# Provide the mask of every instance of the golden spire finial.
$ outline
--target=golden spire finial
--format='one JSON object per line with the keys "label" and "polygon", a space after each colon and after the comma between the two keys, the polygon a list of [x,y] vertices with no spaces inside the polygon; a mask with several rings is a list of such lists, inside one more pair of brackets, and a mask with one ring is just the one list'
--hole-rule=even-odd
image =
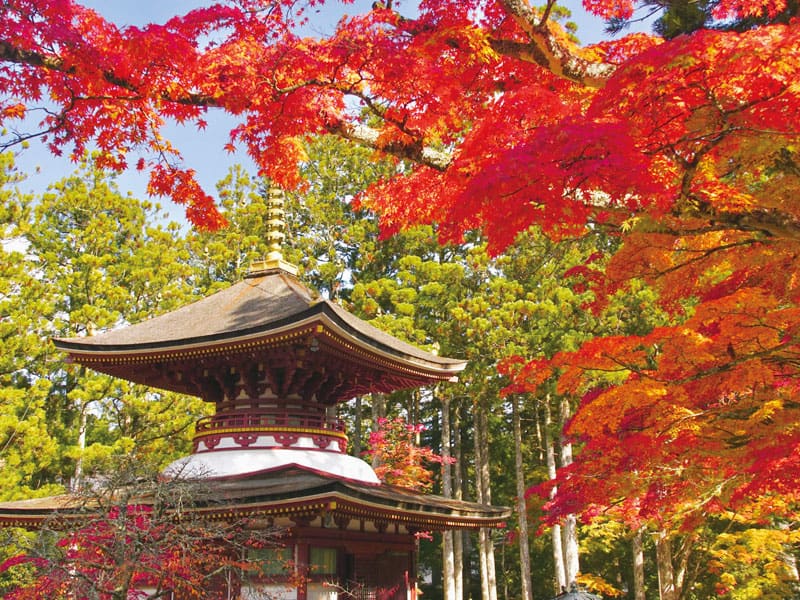
{"label": "golden spire finial", "polygon": [[285,230],[286,224],[284,218],[285,214],[284,205],[284,197],[283,190],[273,186],[268,190],[267,207],[267,235],[269,252],[267,256],[267,260],[282,260],[282,253],[281,251],[282,243],[285,238]]}
{"label": "golden spire finial", "polygon": [[283,260],[282,243],[286,236],[285,231],[286,227],[284,206],[285,198],[283,190],[275,185],[270,185],[267,194],[267,230],[266,235],[269,250],[265,259],[261,261],[254,261],[250,268],[251,274],[267,270],[280,269],[293,275],[297,275],[297,267]]}

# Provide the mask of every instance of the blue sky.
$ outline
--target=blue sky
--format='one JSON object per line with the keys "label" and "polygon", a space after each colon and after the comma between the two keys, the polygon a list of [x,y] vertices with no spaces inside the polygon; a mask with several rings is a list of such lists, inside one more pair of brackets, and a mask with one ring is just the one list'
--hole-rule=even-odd
{"label": "blue sky", "polygon": [[[218,111],[208,114],[208,128],[199,133],[194,127],[169,127],[169,137],[182,152],[187,166],[196,169],[201,185],[212,195],[216,192],[215,184],[226,175],[229,167],[237,162],[247,167],[253,165],[242,151],[232,155],[223,150],[232,122],[230,118]],[[201,0],[84,0],[83,4],[92,8],[119,25],[141,25],[151,22],[164,22],[172,15],[185,12],[196,6],[212,3]],[[22,187],[26,191],[42,193],[48,185],[73,172],[74,166],[65,158],[53,157],[41,143],[33,142],[29,148],[21,152],[16,163],[29,177]],[[308,14],[310,18],[309,34],[329,33],[343,14],[353,14],[368,9],[373,0],[359,0],[347,5],[329,0],[325,6]],[[581,7],[579,0],[567,0],[562,3],[570,8],[579,27],[578,35],[584,43],[590,43],[603,38],[602,22],[587,15]],[[132,169],[117,176],[118,186],[123,193],[130,192],[139,197],[146,197],[146,177]],[[173,206],[169,200],[161,199],[161,203],[175,220],[184,221],[181,208]],[[401,13],[404,6],[412,6],[415,2],[407,0],[400,3]],[[130,162],[135,163],[135,157]]]}

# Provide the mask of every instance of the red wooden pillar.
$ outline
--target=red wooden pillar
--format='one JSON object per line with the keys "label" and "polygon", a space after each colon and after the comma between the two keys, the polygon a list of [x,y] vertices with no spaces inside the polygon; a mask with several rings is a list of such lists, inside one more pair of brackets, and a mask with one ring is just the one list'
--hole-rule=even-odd
{"label": "red wooden pillar", "polygon": [[309,570],[309,545],[306,543],[298,542],[295,547],[295,567],[297,576],[297,600],[307,600],[308,595],[307,582]]}
{"label": "red wooden pillar", "polygon": [[409,569],[406,573],[406,586],[409,593],[408,596],[409,600],[417,600],[417,569],[418,549],[419,541],[415,539],[414,549],[409,552]]}

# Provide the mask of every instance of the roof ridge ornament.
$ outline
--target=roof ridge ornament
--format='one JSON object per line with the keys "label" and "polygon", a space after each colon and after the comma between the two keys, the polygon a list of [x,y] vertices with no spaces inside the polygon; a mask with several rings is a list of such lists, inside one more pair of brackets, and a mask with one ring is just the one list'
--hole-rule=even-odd
{"label": "roof ridge ornament", "polygon": [[283,189],[271,183],[267,192],[267,231],[266,235],[269,251],[264,259],[253,261],[249,270],[249,276],[260,275],[267,271],[280,270],[296,277],[298,271],[298,267],[284,260],[282,253],[282,243],[286,236],[285,207],[285,194]]}

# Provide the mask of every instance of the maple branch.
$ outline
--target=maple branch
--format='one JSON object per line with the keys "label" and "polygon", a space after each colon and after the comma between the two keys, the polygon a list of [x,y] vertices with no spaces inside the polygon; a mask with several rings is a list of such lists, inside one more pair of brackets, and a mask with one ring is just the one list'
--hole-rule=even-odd
{"label": "maple branch", "polygon": [[445,171],[452,161],[452,156],[448,153],[425,146],[420,142],[408,144],[404,143],[382,143],[380,139],[381,132],[377,129],[365,125],[349,123],[343,120],[338,120],[326,124],[326,130],[330,133],[371,148],[390,154],[399,158],[407,159],[440,171]]}
{"label": "maple branch", "polygon": [[712,230],[733,230],[752,233],[758,233],[769,238],[778,240],[783,239],[797,242],[800,241],[800,221],[792,215],[774,208],[752,209],[746,212],[721,211],[714,209],[712,204],[690,192],[691,184],[697,169],[697,164],[690,164],[685,173],[682,184],[682,203],[677,203],[674,212],[675,216],[681,216],[685,215],[707,219]]}
{"label": "maple branch", "polygon": [[[72,75],[77,74],[77,69],[73,66],[69,68],[64,68],[63,60],[56,56],[50,56],[37,52],[20,49],[4,40],[0,40],[0,62],[7,62],[52,70]],[[173,95],[165,91],[160,93],[160,100],[174,102],[180,104],[201,107],[220,107],[219,102],[214,97],[204,94],[185,92],[180,95]],[[126,98],[117,96],[107,98],[115,100],[131,101],[144,99],[139,93],[138,87],[132,82],[115,74],[108,70],[102,70],[102,76],[105,82],[138,95]]]}
{"label": "maple branch", "polygon": [[[793,362],[793,357],[785,355],[781,357],[780,352],[794,345],[793,340],[779,343],[772,347],[765,347],[759,351],[754,351],[743,354],[731,353],[730,360],[713,366],[705,366],[698,368],[682,377],[671,375],[667,378],[658,377],[658,367],[654,368],[650,366],[640,367],[629,363],[608,353],[603,353],[602,357],[620,366],[620,370],[628,370],[640,377],[661,383],[680,386],[707,378],[716,375],[729,372],[740,365],[754,360],[758,360],[780,364]],[[610,372],[618,372],[619,370],[601,369],[594,367],[577,367],[587,371]]]}
{"label": "maple branch", "polygon": [[745,213],[714,213],[712,217],[712,223],[717,223],[727,228],[747,232],[757,232],[774,239],[783,239],[800,242],[800,221],[787,214],[774,210],[763,209],[755,210]]}
{"label": "maple branch", "polygon": [[556,4],[556,0],[547,0],[547,2],[542,13],[541,19],[539,24],[540,26],[547,22],[552,11],[552,10]]}
{"label": "maple branch", "polygon": [[31,140],[44,137],[60,129],[60,125],[58,126],[54,126],[31,133],[24,133],[20,132],[15,129],[11,129],[11,134],[8,141],[0,143],[0,151],[5,151],[10,149],[15,146],[19,146]]}
{"label": "maple branch", "polygon": [[4,40],[0,40],[0,61],[18,64],[25,64],[31,66],[48,68],[49,69],[63,71],[63,62],[60,58],[47,56],[37,52],[29,51],[20,49]]}
{"label": "maple branch", "polygon": [[[557,76],[594,89],[602,89],[617,69],[617,65],[588,59],[579,55],[577,47],[570,48],[559,40],[557,35],[552,31],[549,18],[556,3],[554,0],[548,0],[541,15],[529,5],[527,0],[499,0],[500,5],[504,7],[528,38],[529,42],[495,38],[488,38],[489,46],[499,54],[539,65]],[[419,25],[417,21],[404,17],[392,11],[405,30],[413,36],[430,28]]]}
{"label": "maple branch", "polygon": [[[684,248],[674,250],[677,254],[691,254],[692,256],[687,260],[673,266],[655,272],[655,277],[661,277],[667,274],[675,272],[686,267],[702,261],[718,253],[746,246],[763,243],[762,240],[748,239],[729,243],[701,250],[696,250]],[[691,235],[701,235],[711,232],[720,230],[719,227],[706,228],[701,231],[696,230],[689,232],[671,232],[677,237]]]}
{"label": "maple branch", "polygon": [[524,0],[501,0],[500,2],[530,39],[530,43],[526,44],[504,40],[494,40],[490,42],[496,52],[538,64],[558,76],[595,89],[603,88],[617,67],[612,64],[589,60],[581,57],[558,40],[551,30],[548,22],[549,10],[545,12],[541,20],[537,19],[538,13]]}
{"label": "maple branch", "polygon": [[[681,184],[681,200],[675,204],[675,216],[685,215],[705,217],[716,229],[730,229],[746,232],[759,233],[769,238],[800,241],[800,221],[790,214],[771,208],[755,209],[745,212],[721,211],[716,210],[711,203],[691,192],[692,183],[703,158],[729,137],[741,133],[742,128],[730,124],[729,117],[753,108],[759,104],[779,97],[787,91],[787,87],[764,97],[760,97],[728,109],[724,108],[712,89],[705,90],[709,103],[695,107],[695,112],[709,107],[716,111],[719,124],[718,129],[691,136],[685,136],[678,141],[682,144],[702,142],[702,147],[694,151],[691,159],[684,158],[673,143],[671,150],[672,157],[685,168]],[[668,150],[663,145],[655,151]]]}
{"label": "maple branch", "polygon": [[[408,143],[394,141],[390,143],[381,143],[381,131],[362,124],[353,124],[340,119],[329,122],[325,128],[328,132],[367,147],[441,171],[445,171],[452,161],[452,154],[427,147],[419,140]],[[76,74],[76,68],[65,69],[62,60],[58,57],[21,49],[0,39],[0,62],[8,62],[57,71],[68,74]],[[159,95],[159,99],[163,101],[202,108],[222,108],[220,101],[212,96],[188,91],[177,94],[163,90]],[[105,69],[102,73],[103,80],[113,86],[138,95],[121,97],[108,96],[107,99],[124,102],[130,102],[144,99],[138,92],[138,88],[134,83]],[[41,137],[64,127],[67,108],[59,116],[59,124],[33,134],[21,134],[1,147],[6,148],[36,137]],[[290,93],[295,89],[308,85],[317,85],[330,88],[332,84],[321,81],[307,81],[300,85],[284,89],[275,89],[279,93]],[[353,89],[339,90],[352,95]],[[87,100],[90,98],[78,98],[75,100]],[[400,124],[395,123],[399,129],[403,130]],[[407,132],[403,131],[411,137],[415,137]]]}

